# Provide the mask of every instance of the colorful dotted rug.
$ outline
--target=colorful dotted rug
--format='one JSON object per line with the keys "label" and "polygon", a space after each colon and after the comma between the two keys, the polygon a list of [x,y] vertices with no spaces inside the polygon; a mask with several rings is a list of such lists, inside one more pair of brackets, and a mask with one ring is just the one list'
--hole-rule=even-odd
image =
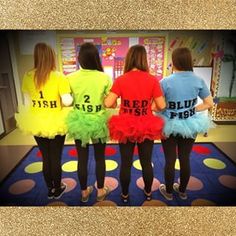
{"label": "colorful dotted rug", "polygon": [[[88,178],[88,185],[94,185],[95,189],[92,194],[89,201],[85,204],[80,202],[80,189],[77,177],[77,153],[75,147],[71,145],[64,146],[62,158],[62,181],[67,184],[67,189],[65,194],[58,200],[47,200],[47,189],[44,182],[42,172],[42,157],[38,147],[33,147],[27,155],[8,177],[0,186],[0,205],[3,206],[69,206],[165,206],[231,206],[236,206],[236,165],[219,149],[213,143],[196,143],[193,148],[191,155],[191,176],[187,188],[188,200],[181,200],[176,194],[173,201],[167,201],[160,193],[158,189],[159,185],[164,182],[164,156],[161,144],[154,144],[152,162],[154,169],[154,179],[152,188],[153,194],[153,200],[146,202],[143,192],[144,183],[143,183],[141,166],[139,161],[137,148],[135,148],[133,160],[131,181],[130,188],[130,200],[129,204],[123,204],[120,199],[120,194],[121,190],[119,182],[119,174],[120,158],[118,145],[112,144],[107,145],[106,150],[106,173],[105,184],[109,186],[112,191],[104,202],[96,202],[96,189],[95,166],[93,155],[93,148],[91,145],[89,150],[90,156],[88,166],[89,177]],[[175,165],[176,173],[176,181],[179,181],[179,163],[178,158]]]}

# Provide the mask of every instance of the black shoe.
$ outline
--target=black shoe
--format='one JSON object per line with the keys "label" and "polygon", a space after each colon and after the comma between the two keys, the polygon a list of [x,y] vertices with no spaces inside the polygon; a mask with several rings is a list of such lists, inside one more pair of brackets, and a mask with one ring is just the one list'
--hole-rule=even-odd
{"label": "black shoe", "polygon": [[68,186],[64,183],[62,183],[61,187],[59,189],[55,189],[54,195],[54,199],[59,199],[64,193],[67,187]]}
{"label": "black shoe", "polygon": [[150,194],[146,193],[145,189],[144,192],[144,193],[147,201],[151,201],[152,199],[152,192],[148,193]]}
{"label": "black shoe", "polygon": [[48,199],[53,199],[55,190],[54,188],[49,188],[48,191]]}
{"label": "black shoe", "polygon": [[125,202],[125,204],[129,202],[129,195],[125,196],[122,194],[121,195],[121,199],[124,204]]}

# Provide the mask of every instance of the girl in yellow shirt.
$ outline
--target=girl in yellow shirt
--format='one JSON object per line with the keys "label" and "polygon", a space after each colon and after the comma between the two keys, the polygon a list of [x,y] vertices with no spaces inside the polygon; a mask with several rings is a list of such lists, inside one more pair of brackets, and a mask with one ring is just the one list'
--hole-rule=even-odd
{"label": "girl in yellow shirt", "polygon": [[73,100],[70,94],[70,86],[64,75],[56,71],[55,58],[55,54],[52,48],[44,43],[39,43],[35,46],[34,53],[34,69],[25,73],[22,85],[22,91],[25,99],[25,106],[19,108],[19,112],[16,116],[17,126],[25,133],[33,135],[38,145],[43,157],[43,174],[48,190],[48,198],[50,199],[54,198],[58,200],[65,191],[66,187],[65,183],[61,183],[61,156],[65,138],[66,132],[65,118],[67,114],[67,110],[63,106],[69,106]]}

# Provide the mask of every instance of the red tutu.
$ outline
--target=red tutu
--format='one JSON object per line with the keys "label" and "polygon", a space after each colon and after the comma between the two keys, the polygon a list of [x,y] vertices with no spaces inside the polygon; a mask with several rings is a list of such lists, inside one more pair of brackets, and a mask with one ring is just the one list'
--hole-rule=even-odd
{"label": "red tutu", "polygon": [[108,123],[110,134],[110,138],[121,143],[126,143],[127,141],[134,142],[142,142],[146,139],[154,140],[163,138],[162,132],[164,124],[164,119],[158,116],[151,115],[145,116],[136,116],[125,114],[120,114],[122,115],[118,115],[112,116]]}

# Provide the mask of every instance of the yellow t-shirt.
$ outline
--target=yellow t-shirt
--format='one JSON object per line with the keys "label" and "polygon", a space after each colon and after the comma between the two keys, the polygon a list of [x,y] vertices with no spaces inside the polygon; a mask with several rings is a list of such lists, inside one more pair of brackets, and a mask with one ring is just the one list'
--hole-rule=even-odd
{"label": "yellow t-shirt", "polygon": [[62,106],[61,101],[61,97],[63,94],[67,94],[71,92],[69,83],[65,76],[61,73],[57,71],[51,71],[49,77],[49,78],[45,85],[40,89],[36,89],[34,79],[35,70],[32,70],[24,74],[22,86],[22,92],[28,94],[30,97],[31,101],[30,105],[32,111],[39,111],[37,112],[46,111],[56,111],[61,110]]}

